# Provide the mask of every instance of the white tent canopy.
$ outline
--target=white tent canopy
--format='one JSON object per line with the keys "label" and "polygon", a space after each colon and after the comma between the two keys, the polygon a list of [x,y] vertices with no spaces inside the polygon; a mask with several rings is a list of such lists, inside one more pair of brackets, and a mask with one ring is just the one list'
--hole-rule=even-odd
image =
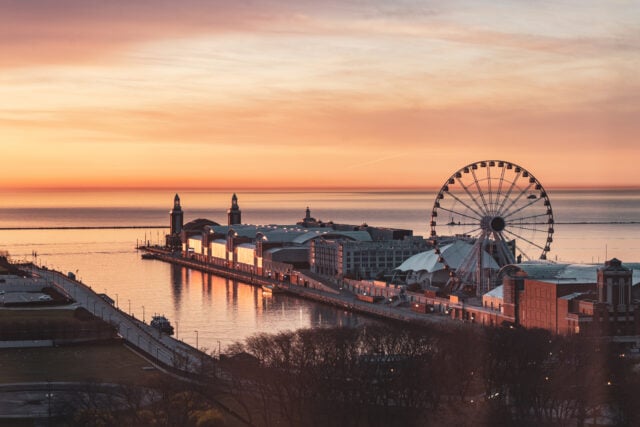
{"label": "white tent canopy", "polygon": [[[395,269],[403,272],[414,271],[425,271],[431,273],[444,269],[444,264],[438,261],[441,256],[451,269],[457,269],[470,255],[470,253],[473,249],[473,245],[461,240],[457,240],[452,243],[444,246],[440,250],[441,254],[436,254],[434,250],[423,252],[415,255],[409,258]],[[483,267],[498,270],[500,267],[494,259],[488,253],[483,252]]]}

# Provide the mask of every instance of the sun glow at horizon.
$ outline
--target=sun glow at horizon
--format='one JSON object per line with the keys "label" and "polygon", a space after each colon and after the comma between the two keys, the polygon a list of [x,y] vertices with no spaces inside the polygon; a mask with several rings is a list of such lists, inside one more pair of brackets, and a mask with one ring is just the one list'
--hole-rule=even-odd
{"label": "sun glow at horizon", "polygon": [[447,176],[465,164],[489,158],[511,160],[536,174],[547,187],[640,187],[640,171],[637,167],[640,107],[633,101],[640,93],[635,67],[640,55],[634,29],[640,7],[624,3],[582,2],[578,10],[565,3],[537,5],[499,1],[483,8],[467,0],[426,4],[410,0],[391,6],[381,1],[324,5],[283,0],[247,7],[228,3],[187,0],[181,6],[162,0],[152,6],[138,0],[117,6],[105,2],[66,0],[61,4],[40,0],[4,5],[0,20],[4,42],[0,47],[0,129],[4,174],[1,189],[98,189],[121,188],[267,189],[438,188]]}

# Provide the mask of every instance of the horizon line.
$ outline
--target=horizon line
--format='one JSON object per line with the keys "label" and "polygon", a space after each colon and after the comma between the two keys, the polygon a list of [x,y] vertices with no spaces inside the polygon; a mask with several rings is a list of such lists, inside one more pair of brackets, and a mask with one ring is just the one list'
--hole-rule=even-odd
{"label": "horizon line", "polygon": [[[243,186],[233,187],[229,186],[211,187],[197,186],[173,187],[165,186],[159,187],[145,186],[47,186],[35,186],[31,187],[7,187],[0,189],[0,192],[90,192],[134,191],[201,192],[236,192],[240,191],[251,192],[291,192],[354,191],[401,191],[414,192],[438,190],[442,186],[277,186],[261,187]],[[563,184],[561,185],[546,185],[545,189],[581,191],[585,190],[640,190],[640,184],[636,185],[579,185]]]}

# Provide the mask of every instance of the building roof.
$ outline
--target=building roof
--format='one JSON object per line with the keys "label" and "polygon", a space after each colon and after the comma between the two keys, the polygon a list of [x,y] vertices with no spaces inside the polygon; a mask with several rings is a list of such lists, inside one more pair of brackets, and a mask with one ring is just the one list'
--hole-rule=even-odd
{"label": "building roof", "polygon": [[571,300],[581,296],[590,293],[588,292],[576,292],[560,297],[558,299]]}
{"label": "building roof", "polygon": [[293,230],[285,229],[280,229],[272,231],[268,231],[260,233],[262,236],[262,240],[266,242],[276,243],[279,242],[293,242],[299,236],[306,234],[307,230],[297,229],[291,229]]}
{"label": "building roof", "polygon": [[[524,271],[530,279],[542,281],[550,281],[556,283],[597,283],[597,269],[603,268],[603,264],[581,264],[555,263],[548,261],[532,261],[519,264],[513,264],[503,267],[500,273],[501,276],[517,271]],[[640,282],[640,265],[636,263],[623,264],[622,265],[632,270],[632,281],[634,285]]]}
{"label": "building roof", "polygon": [[293,246],[289,246],[287,247],[283,247],[271,248],[264,252],[269,253],[290,252],[297,251],[308,252],[310,248],[306,247]]}
{"label": "building roof", "polygon": [[355,241],[365,241],[369,242],[372,241],[371,236],[367,231],[341,231],[324,228],[316,228],[309,231],[296,237],[293,242],[301,244],[307,243],[309,240],[320,237],[326,239],[332,239],[336,240],[341,239],[345,239]]}
{"label": "building roof", "polygon": [[210,226],[219,226],[219,224],[213,221],[203,218],[199,218],[184,224],[183,229],[189,231],[204,231],[205,227]]}
{"label": "building roof", "polygon": [[[473,248],[473,245],[461,240],[457,240],[452,243],[444,246],[440,250],[440,254],[436,254],[434,249],[417,254],[409,258],[398,267],[396,269],[404,272],[409,271],[426,271],[430,273],[444,269],[444,264],[439,261],[441,256],[450,268],[457,269],[464,260],[468,257],[470,252]],[[483,257],[483,264],[485,268],[500,269],[499,265],[488,253],[484,252]]]}
{"label": "building roof", "polygon": [[504,297],[504,285],[500,285],[485,294],[483,294],[483,297],[490,297],[499,299],[503,299]]}

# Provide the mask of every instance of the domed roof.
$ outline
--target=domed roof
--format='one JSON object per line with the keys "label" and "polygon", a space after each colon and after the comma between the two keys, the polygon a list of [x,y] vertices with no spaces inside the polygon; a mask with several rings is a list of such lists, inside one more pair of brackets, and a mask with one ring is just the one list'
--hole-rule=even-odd
{"label": "domed roof", "polygon": [[205,226],[219,226],[220,224],[210,220],[202,218],[199,218],[189,222],[183,226],[183,229],[189,231],[204,231]]}

